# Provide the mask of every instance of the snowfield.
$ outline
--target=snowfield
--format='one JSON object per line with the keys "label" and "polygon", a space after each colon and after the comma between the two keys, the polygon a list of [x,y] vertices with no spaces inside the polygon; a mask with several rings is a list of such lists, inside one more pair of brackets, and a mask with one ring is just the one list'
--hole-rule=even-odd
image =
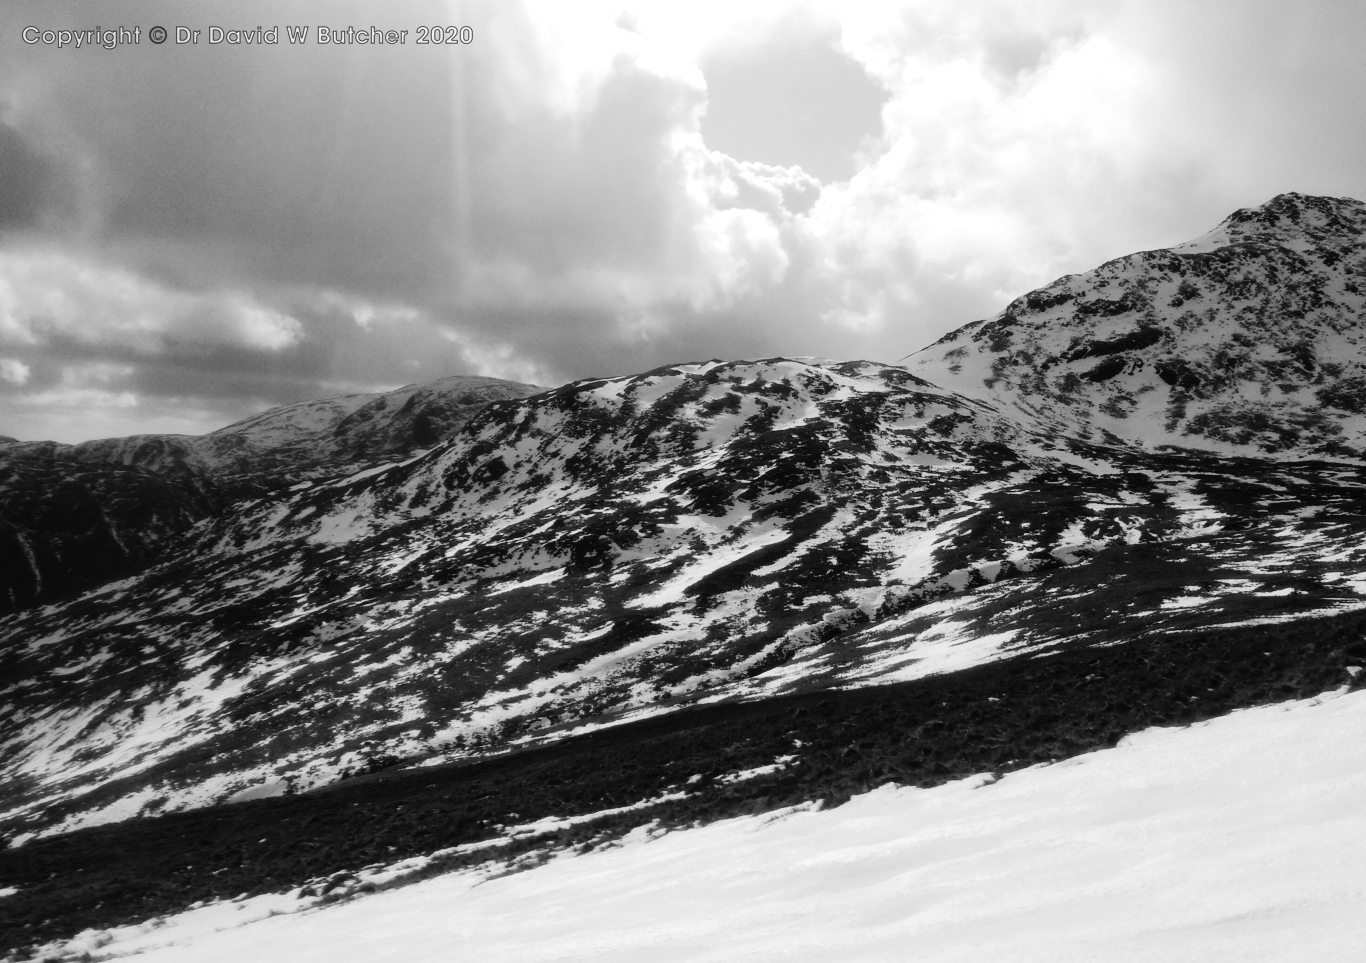
{"label": "snowfield", "polygon": [[1200,961],[1360,961],[1366,927],[1366,741],[1366,692],[1338,690],[1316,699],[1242,710],[1197,726],[1147,729],[1111,748],[996,778],[987,774],[929,789],[883,787],[832,810],[795,809],[659,835],[642,826],[613,848],[579,856],[561,856],[536,869],[492,879],[487,871],[453,874],[332,906],[295,912],[286,896],[207,906],[146,926],[87,933],[51,952],[110,959],[135,954],[146,963],[421,961],[814,961]]}

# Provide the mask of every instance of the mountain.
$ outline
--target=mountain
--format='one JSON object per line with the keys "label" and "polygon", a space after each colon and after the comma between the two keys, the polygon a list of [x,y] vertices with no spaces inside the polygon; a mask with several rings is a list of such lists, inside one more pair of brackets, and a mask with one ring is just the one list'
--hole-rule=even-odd
{"label": "mountain", "polygon": [[[531,396],[542,388],[488,377],[454,376],[421,385],[409,385],[386,393],[346,395],[274,408],[202,436],[185,439],[189,456],[241,494],[260,494],[313,478],[335,475],[389,461],[404,460],[446,438],[489,402]],[[131,460],[141,464],[159,456],[143,451],[141,437],[88,443],[90,456],[106,460]],[[177,462],[174,456],[156,467]]]}
{"label": "mountain", "polygon": [[1009,423],[890,367],[781,362],[681,365],[630,378],[581,382],[524,400],[490,403],[452,439],[425,456],[250,504],[193,532],[176,556],[143,574],[62,605],[21,613],[6,625],[4,658],[3,723],[15,806],[6,817],[68,827],[117,815],[214,802],[258,786],[306,788],[394,757],[441,750],[458,753],[541,729],[561,732],[583,717],[692,700],[776,667],[841,620],[879,607],[882,581],[926,578],[934,566],[914,563],[913,549],[930,549],[926,522],[956,507],[962,485],[992,490],[1009,476],[1009,453],[997,439],[1018,434]]}
{"label": "mountain", "polygon": [[0,612],[11,612],[130,574],[156,555],[168,540],[214,512],[218,502],[210,488],[133,465],[91,463],[73,453],[70,447],[50,442],[0,444]]}
{"label": "mountain", "polygon": [[1121,257],[1088,272],[1064,277],[1017,299],[995,318],[967,325],[914,355],[908,369],[943,387],[986,402],[1050,430],[1092,439],[1291,458],[1363,458],[1366,442],[1366,328],[1366,205],[1353,199],[1279,195],[1262,207],[1237,211],[1211,232],[1188,244]]}
{"label": "mountain", "polygon": [[3,732],[14,786],[9,823],[30,833],[221,801],[243,793],[296,791],[403,760],[454,758],[718,698],[760,698],[817,687],[887,682],[1075,645],[1113,644],[1152,631],[1317,615],[1360,607],[1361,467],[1287,465],[1094,447],[1031,433],[988,409],[884,365],[776,361],[678,366],[635,377],[576,383],[523,401],[491,403],[452,440],[416,460],[255,503],[202,528],[171,561],[69,603],[12,617],[5,651]]}
{"label": "mountain", "polygon": [[[395,402],[342,430],[363,405],[336,416],[327,452],[375,452],[346,475],[306,478],[262,492],[192,526],[153,566],[85,594],[0,618],[0,828],[21,844],[0,856],[18,889],[11,933],[55,932],[79,911],[113,921],[239,892],[349,893],[361,870],[391,879],[491,858],[528,859],[547,838],[570,847],[654,818],[688,823],[823,798],[835,802],[887,781],[931,785],[976,772],[1006,772],[1105,746],[1145,726],[1187,724],[1249,705],[1360,685],[1366,654],[1366,464],[1357,451],[1366,416],[1345,402],[1364,363],[1351,327],[1366,227],[1359,201],[1282,195],[1190,245],[1129,257],[1054,283],[925,350],[907,366],[794,358],[682,364],[487,402],[449,437],[401,461],[362,429],[407,406]],[[77,864],[91,872],[80,887],[50,881]]]}
{"label": "mountain", "polygon": [[384,393],[348,395],[277,407],[202,436],[142,435],[69,444],[0,440],[0,612],[16,611],[36,603],[54,600],[134,573],[158,555],[169,542],[203,519],[218,515],[239,500],[282,490],[307,480],[352,472],[387,460],[407,459],[454,431],[489,401],[533,395],[538,388],[490,378],[458,376]]}

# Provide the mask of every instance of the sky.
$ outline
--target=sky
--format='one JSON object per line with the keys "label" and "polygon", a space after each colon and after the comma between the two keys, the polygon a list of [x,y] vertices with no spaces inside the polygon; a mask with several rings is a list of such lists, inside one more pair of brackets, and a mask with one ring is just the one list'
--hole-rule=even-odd
{"label": "sky", "polygon": [[[146,432],[201,433],[277,404],[471,373],[547,385],[695,360],[806,356],[893,362],[1037,286],[1124,254],[1196,238],[1234,211],[1286,191],[1366,198],[1366,5],[1347,2],[1108,0],[718,3],[526,2],[171,0],[8,0],[0,9],[0,436],[70,441]],[[106,46],[43,43],[42,31],[139,26],[140,42]],[[319,43],[318,27],[408,31],[396,44]],[[210,28],[247,29],[279,30],[278,44],[211,42]],[[467,44],[418,44],[430,26],[469,27]],[[290,43],[285,27],[308,26],[306,42]],[[172,32],[159,46],[146,33],[158,23]],[[176,27],[200,31],[197,42],[177,43]]]}

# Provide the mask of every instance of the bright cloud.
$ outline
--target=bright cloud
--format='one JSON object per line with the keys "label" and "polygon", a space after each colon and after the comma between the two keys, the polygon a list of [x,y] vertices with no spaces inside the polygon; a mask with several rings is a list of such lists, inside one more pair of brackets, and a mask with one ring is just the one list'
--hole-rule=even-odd
{"label": "bright cloud", "polygon": [[257,351],[276,351],[297,343],[302,332],[298,320],[259,304],[243,293],[197,293],[174,291],[123,268],[102,266],[77,254],[54,252],[26,253],[0,251],[0,343],[32,347],[60,341],[91,347],[114,347],[140,354],[158,354],[170,340],[183,339],[208,344],[230,344]]}
{"label": "bright cloud", "polygon": [[22,362],[11,358],[0,358],[0,379],[12,384],[22,386],[27,382],[31,374],[31,368]]}

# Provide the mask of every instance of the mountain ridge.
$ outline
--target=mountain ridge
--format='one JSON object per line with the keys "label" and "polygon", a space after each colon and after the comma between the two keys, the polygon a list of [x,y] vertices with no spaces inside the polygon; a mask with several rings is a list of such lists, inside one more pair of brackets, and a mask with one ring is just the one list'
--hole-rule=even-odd
{"label": "mountain ridge", "polygon": [[343,474],[387,460],[404,460],[455,430],[488,401],[536,393],[537,387],[483,377],[454,376],[422,385],[408,385],[390,392],[346,395],[276,407],[200,436],[145,434],[75,443],[0,441],[0,611],[14,611],[132,574],[156,558],[170,541],[200,521],[223,513],[234,503],[319,478]]}

